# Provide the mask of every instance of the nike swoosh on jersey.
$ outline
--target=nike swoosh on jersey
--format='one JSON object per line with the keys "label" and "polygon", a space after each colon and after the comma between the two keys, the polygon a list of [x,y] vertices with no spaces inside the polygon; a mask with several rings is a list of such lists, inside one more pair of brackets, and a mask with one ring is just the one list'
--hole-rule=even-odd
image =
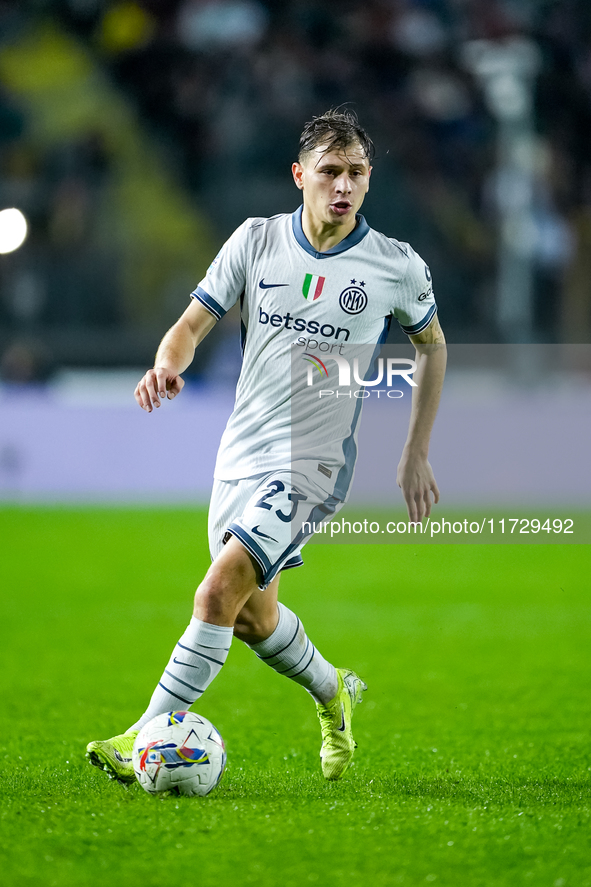
{"label": "nike swoosh on jersey", "polygon": [[287,286],[289,286],[290,285],[285,283],[271,284],[265,284],[264,281],[264,277],[259,283],[259,288],[265,289],[272,288]]}
{"label": "nike swoosh on jersey", "polygon": [[270,541],[277,542],[277,540],[262,532],[258,529],[259,525],[256,526],[251,529],[251,532],[258,536],[262,538],[269,539]]}

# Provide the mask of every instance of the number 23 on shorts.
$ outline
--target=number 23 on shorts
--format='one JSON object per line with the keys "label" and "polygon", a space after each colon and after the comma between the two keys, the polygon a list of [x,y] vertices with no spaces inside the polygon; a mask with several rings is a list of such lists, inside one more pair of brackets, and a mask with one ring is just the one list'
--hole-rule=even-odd
{"label": "number 23 on shorts", "polygon": [[[282,509],[283,503],[274,509],[276,516],[282,521],[286,523],[293,521],[296,515],[300,501],[305,501],[308,497],[301,493],[293,486],[292,491],[287,494],[287,499],[291,504],[291,511],[286,514]],[[267,485],[267,490],[259,500],[255,503],[255,507],[268,510],[272,510],[275,503],[271,504],[267,501],[280,494],[285,493],[285,484],[279,480],[272,480]],[[281,496],[280,499],[285,499],[285,496]]]}

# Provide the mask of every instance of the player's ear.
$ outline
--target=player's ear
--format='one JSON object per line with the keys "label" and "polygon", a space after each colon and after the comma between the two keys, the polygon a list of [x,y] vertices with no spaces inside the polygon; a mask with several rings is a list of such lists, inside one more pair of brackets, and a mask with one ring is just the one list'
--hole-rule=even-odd
{"label": "player's ear", "polygon": [[366,190],[366,194],[369,189],[369,185],[371,176],[371,174],[373,167],[370,166],[368,170],[368,185]]}
{"label": "player's ear", "polygon": [[292,165],[292,173],[296,186],[301,190],[303,190],[303,166],[298,162],[294,162]]}

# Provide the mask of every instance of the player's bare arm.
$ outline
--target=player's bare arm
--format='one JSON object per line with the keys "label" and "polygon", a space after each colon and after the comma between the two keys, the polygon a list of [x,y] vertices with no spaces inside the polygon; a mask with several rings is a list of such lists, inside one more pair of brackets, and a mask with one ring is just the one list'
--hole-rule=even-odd
{"label": "player's bare arm", "polygon": [[174,398],[184,388],[184,382],[180,375],[192,362],[196,348],[216,323],[216,318],[197,299],[192,302],[174,325],[167,332],[161,342],[156,355],[154,367],[147,371],[136,387],[134,395],[137,402],[147,413],[160,406],[161,400]]}
{"label": "player's bare arm", "polygon": [[445,372],[447,356],[445,338],[436,314],[428,327],[420,333],[409,337],[416,349],[415,359],[418,367],[413,377],[418,386],[413,388],[411,416],[407,438],[397,472],[397,482],[403,493],[411,521],[419,521],[430,515],[432,502],[431,493],[436,504],[439,500],[439,491],[428,458],[429,442],[440,399]]}

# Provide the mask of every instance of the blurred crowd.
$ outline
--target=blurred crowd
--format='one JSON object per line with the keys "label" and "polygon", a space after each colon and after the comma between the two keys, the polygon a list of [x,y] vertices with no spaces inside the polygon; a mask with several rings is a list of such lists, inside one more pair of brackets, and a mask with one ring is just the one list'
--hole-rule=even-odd
{"label": "blurred crowd", "polygon": [[[356,111],[377,145],[373,188],[365,212],[371,225],[414,245],[432,266],[444,326],[455,341],[496,341],[500,334],[495,322],[496,216],[492,195],[497,130],[478,82],[462,62],[462,46],[471,39],[502,41],[512,36],[528,37],[538,46],[542,60],[535,87],[536,126],[533,253],[535,265],[535,328],[538,341],[587,341],[591,333],[590,257],[591,248],[591,6],[587,0],[315,0],[62,0],[55,2],[0,3],[3,40],[8,42],[35,17],[51,17],[80,42],[134,105],[179,180],[209,217],[219,243],[245,216],[293,210],[299,201],[288,176],[304,121],[344,102]],[[27,110],[6,86],[0,94],[1,204],[17,205],[27,187],[34,234],[28,246],[32,266],[38,253],[50,254],[45,279],[35,281],[34,267],[2,295],[0,318],[6,327],[16,327],[34,316],[40,324],[113,327],[127,323],[117,273],[117,257],[107,257],[92,224],[93,210],[109,177],[109,152],[96,132],[40,155],[29,148]],[[62,277],[63,251],[67,246],[77,270]]]}

